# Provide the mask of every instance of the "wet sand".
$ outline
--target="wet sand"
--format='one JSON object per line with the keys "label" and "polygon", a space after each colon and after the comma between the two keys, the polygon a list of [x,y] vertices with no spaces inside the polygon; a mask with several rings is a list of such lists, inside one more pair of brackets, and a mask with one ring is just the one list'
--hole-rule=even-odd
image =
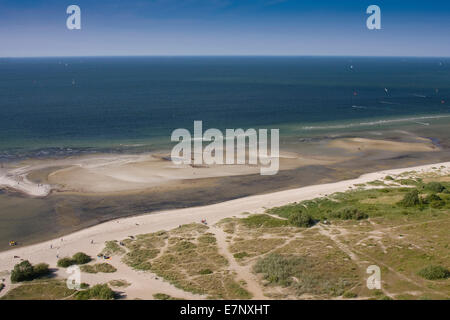
{"label": "wet sand", "polygon": [[[89,180],[89,170],[83,173],[80,166],[73,166],[73,158],[64,165],[56,166],[57,162],[51,162],[52,166],[40,166],[26,177],[33,183],[46,183],[55,178],[55,173],[65,173],[68,167],[71,179],[80,178],[76,183],[61,183],[61,189],[55,190],[45,197],[31,197],[10,189],[0,192],[0,250],[9,249],[8,240],[18,241],[22,245],[27,245],[56,237],[107,221],[112,219],[164,210],[207,205],[248,196],[355,178],[365,173],[380,170],[443,162],[450,160],[450,152],[446,145],[447,141],[441,137],[440,142],[443,147],[437,147],[431,140],[410,133],[401,135],[397,132],[384,132],[382,138],[341,136],[337,137],[327,137],[309,142],[283,143],[283,152],[297,157],[287,157],[278,174],[271,176],[261,176],[255,168],[240,168],[238,174],[218,174],[211,170],[211,174],[199,174],[192,179],[187,175],[180,179],[168,179],[163,183],[148,185],[138,189],[134,183],[128,190],[121,182],[118,189],[95,189],[96,183]],[[117,172],[117,162],[109,168],[102,166],[101,174]],[[142,168],[133,167],[131,171],[142,177]],[[185,168],[188,173],[197,172],[206,168]],[[128,179],[130,171],[126,171]],[[83,188],[76,188],[82,184]]]}

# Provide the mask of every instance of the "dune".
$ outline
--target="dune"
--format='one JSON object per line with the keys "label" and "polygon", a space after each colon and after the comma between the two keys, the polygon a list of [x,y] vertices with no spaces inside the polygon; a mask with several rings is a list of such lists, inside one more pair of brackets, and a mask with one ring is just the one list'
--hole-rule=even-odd
{"label": "dune", "polygon": [[[345,191],[354,186],[383,178],[387,175],[396,175],[408,171],[429,172],[439,168],[448,172],[450,168],[450,162],[440,163],[401,169],[386,170],[365,174],[356,179],[342,181],[334,183],[316,185],[267,194],[251,196],[206,206],[163,211],[156,213],[119,219],[100,224],[63,237],[24,247],[19,247],[0,253],[0,273],[5,273],[12,268],[19,260],[15,256],[28,260],[32,263],[46,262],[52,267],[56,266],[57,257],[70,256],[77,252],[82,251],[94,257],[103,249],[105,241],[123,239],[129,236],[173,229],[180,225],[199,221],[205,218],[210,225],[215,223],[226,217],[237,216],[244,212],[259,213],[264,212],[266,208],[285,205],[294,202],[311,199],[333,193]],[[114,275],[114,279],[123,279],[131,283],[129,287],[120,289],[126,293],[128,298],[138,298],[151,299],[153,293],[164,291],[179,297],[192,298],[192,294],[184,293],[158,278],[149,272],[137,272],[121,263],[119,257],[113,257],[111,263],[119,269]],[[99,274],[95,279],[96,282],[106,282],[111,280],[107,274],[103,275]],[[62,277],[67,277],[63,269],[57,274]],[[3,290],[0,295],[5,294],[7,290]],[[9,286],[8,278],[5,285]]]}

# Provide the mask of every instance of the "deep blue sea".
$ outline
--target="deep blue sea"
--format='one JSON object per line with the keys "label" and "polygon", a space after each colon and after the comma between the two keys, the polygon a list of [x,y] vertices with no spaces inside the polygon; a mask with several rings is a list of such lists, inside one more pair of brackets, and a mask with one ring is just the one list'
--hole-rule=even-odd
{"label": "deep blue sea", "polygon": [[154,150],[170,145],[170,133],[177,128],[192,129],[194,120],[202,120],[204,128],[236,128],[279,127],[281,135],[311,136],[344,129],[378,127],[406,122],[424,122],[450,117],[450,59],[445,58],[271,57],[85,57],[81,58],[0,58],[0,156],[2,160],[26,156],[33,156],[134,148],[141,150]]}

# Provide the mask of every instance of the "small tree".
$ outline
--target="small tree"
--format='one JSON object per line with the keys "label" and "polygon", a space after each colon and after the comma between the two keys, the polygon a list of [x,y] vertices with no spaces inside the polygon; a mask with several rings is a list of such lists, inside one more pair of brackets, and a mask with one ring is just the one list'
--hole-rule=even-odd
{"label": "small tree", "polygon": [[15,283],[16,282],[31,280],[34,278],[34,269],[31,263],[27,260],[15,265],[14,268],[11,273],[11,282]]}
{"label": "small tree", "polygon": [[310,227],[314,225],[314,221],[311,216],[307,213],[302,211],[292,213],[289,217],[288,220],[290,224],[299,227],[306,227],[304,228]]}
{"label": "small tree", "polygon": [[402,201],[400,201],[400,205],[404,206],[405,207],[412,207],[420,205],[421,203],[419,196],[419,193],[417,189],[416,189],[409,191],[404,197]]}

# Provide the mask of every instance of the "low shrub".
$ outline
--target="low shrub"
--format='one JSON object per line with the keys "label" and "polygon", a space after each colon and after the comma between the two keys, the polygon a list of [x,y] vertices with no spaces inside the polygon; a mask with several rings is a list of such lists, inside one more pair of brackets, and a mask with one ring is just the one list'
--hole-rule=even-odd
{"label": "low shrub", "polygon": [[298,211],[291,214],[288,219],[289,223],[294,226],[307,228],[313,226],[315,222],[311,216],[307,213],[302,211]]}
{"label": "low shrub", "polygon": [[365,213],[356,208],[352,207],[346,207],[348,208],[343,208],[331,214],[331,217],[334,218],[345,220],[356,220],[367,219],[368,217],[369,216]]}
{"label": "low shrub", "polygon": [[77,252],[79,253],[74,254],[72,258],[75,263],[75,264],[80,265],[88,263],[92,260],[91,257],[86,254],[82,252]]}
{"label": "low shrub", "polygon": [[435,193],[439,193],[443,192],[446,188],[441,183],[437,182],[431,182],[425,185],[424,184],[424,189],[427,190],[431,191]]}
{"label": "low shrub", "polygon": [[66,268],[70,266],[75,264],[75,263],[72,258],[67,257],[66,257],[59,259],[57,262],[57,266],[59,267]]}
{"label": "low shrub", "polygon": [[446,279],[450,277],[450,271],[444,267],[436,265],[430,265],[418,271],[418,275],[428,280],[433,280]]}
{"label": "low shrub", "polygon": [[95,285],[91,288],[82,291],[78,291],[75,295],[75,298],[79,300],[88,300],[92,299],[105,300],[113,300],[115,295],[113,290],[106,284],[98,284],[96,285]]}
{"label": "low shrub", "polygon": [[404,207],[412,207],[419,206],[421,203],[421,201],[419,197],[419,193],[417,189],[413,189],[405,194],[404,198],[398,204]]}
{"label": "low shrub", "polygon": [[82,252],[78,252],[71,257],[73,258],[66,257],[59,259],[56,266],[66,268],[72,265],[82,265],[88,263],[92,260],[91,257]]}

